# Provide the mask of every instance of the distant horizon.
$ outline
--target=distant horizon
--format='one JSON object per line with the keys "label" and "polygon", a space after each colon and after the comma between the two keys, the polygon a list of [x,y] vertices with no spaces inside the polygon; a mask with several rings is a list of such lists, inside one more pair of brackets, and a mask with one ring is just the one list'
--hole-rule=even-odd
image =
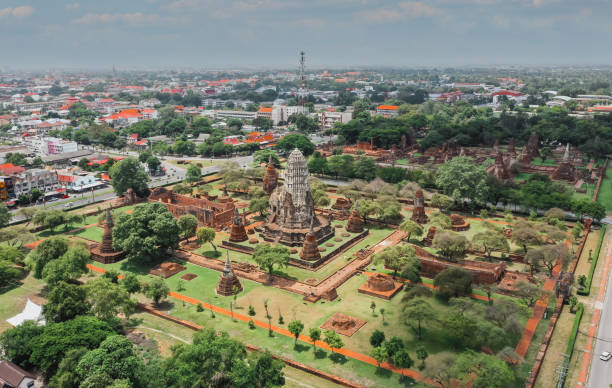
{"label": "distant horizon", "polygon": [[612,63],[612,51],[602,47],[602,40],[612,32],[609,18],[612,14],[612,1],[585,0],[578,2],[567,0],[237,0],[149,0],[89,2],[69,0],[49,2],[38,0],[5,0],[0,7],[0,69],[105,69],[115,66],[129,68],[268,68],[283,69],[297,67],[298,52],[304,50],[307,54],[306,63],[309,68],[404,67],[485,67],[507,64],[518,66],[595,66]]}

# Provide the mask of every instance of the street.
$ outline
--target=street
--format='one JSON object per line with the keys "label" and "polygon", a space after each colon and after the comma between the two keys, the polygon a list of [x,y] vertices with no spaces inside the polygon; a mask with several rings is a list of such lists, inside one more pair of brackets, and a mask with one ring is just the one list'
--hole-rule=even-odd
{"label": "street", "polygon": [[[595,309],[601,309],[601,316],[594,349],[591,362],[591,368],[587,386],[591,388],[608,388],[612,382],[612,360],[608,361],[601,361],[599,357],[603,351],[612,352],[612,289],[611,285],[612,277],[612,271],[610,271],[608,276],[607,287],[603,303],[600,301],[595,302]],[[599,259],[602,263],[612,255],[612,234],[608,239],[608,245],[604,255],[602,254]]]}

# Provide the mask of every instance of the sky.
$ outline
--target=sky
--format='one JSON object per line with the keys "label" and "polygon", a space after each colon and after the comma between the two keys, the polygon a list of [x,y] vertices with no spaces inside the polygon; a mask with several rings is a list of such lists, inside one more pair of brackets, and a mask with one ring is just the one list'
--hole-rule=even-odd
{"label": "sky", "polygon": [[612,32],[612,0],[267,0],[0,0],[0,69],[89,68],[185,68],[209,69],[228,68],[275,68],[297,67],[298,51],[306,51],[307,68],[365,66],[408,67],[431,66],[456,66],[513,64],[522,65],[612,64],[609,36]]}

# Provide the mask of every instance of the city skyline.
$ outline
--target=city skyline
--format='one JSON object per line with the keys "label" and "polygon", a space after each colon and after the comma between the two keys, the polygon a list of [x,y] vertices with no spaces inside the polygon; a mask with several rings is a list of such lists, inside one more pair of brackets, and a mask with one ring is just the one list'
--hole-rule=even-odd
{"label": "city skyline", "polygon": [[600,38],[611,30],[605,20],[612,10],[612,1],[518,0],[511,1],[483,0],[379,1],[373,0],[293,1],[259,0],[224,1],[210,0],[179,0],[168,2],[153,0],[132,1],[128,3],[110,0],[102,4],[68,1],[47,2],[8,0],[0,6],[0,50],[12,54],[0,60],[0,69],[81,68],[101,69],[116,66],[120,68],[224,68],[294,68],[299,50],[307,51],[309,67],[375,66],[392,67],[495,65],[505,64],[526,65],[592,65],[612,63],[612,53],[601,49]]}

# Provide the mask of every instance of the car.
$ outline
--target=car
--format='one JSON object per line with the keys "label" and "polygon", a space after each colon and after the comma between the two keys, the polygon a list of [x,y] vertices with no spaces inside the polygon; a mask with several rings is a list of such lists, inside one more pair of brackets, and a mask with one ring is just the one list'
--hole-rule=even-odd
{"label": "car", "polygon": [[71,204],[69,203],[65,204],[64,203],[64,207],[69,208],[71,207]]}
{"label": "car", "polygon": [[612,357],[612,353],[605,351],[600,355],[600,359],[604,361],[607,361],[611,359]]}

